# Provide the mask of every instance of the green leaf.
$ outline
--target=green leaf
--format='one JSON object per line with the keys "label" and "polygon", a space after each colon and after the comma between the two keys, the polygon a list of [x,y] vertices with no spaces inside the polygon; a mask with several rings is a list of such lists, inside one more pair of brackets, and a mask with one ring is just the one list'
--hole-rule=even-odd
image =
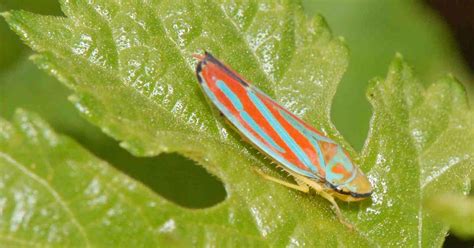
{"label": "green leaf", "polygon": [[[201,244],[209,241],[220,242],[232,242],[232,236],[238,237],[242,244],[257,245],[263,241],[260,237],[220,225],[216,225],[213,220],[220,211],[203,212],[186,210],[164,200],[145,187],[119,172],[106,163],[96,158],[70,138],[56,134],[47,124],[35,115],[19,110],[11,123],[0,118],[0,168],[1,172],[0,183],[1,188],[0,207],[2,212],[0,230],[0,239],[3,246],[52,246],[69,247],[100,246],[105,247],[119,244],[123,246],[140,246],[153,247],[159,245],[182,245]],[[240,224],[246,224],[241,220],[234,220]]]}
{"label": "green leaf", "polygon": [[[397,56],[390,67],[386,80],[374,80],[368,90],[367,95],[374,108],[374,114],[371,121],[369,134],[362,153],[363,168],[370,169],[370,176],[375,184],[375,189],[371,205],[362,213],[357,214],[366,231],[374,235],[379,242],[385,241],[394,246],[405,244],[416,244],[421,247],[441,246],[448,227],[429,217],[422,204],[425,198],[447,192],[465,194],[469,192],[470,182],[469,175],[472,170],[474,154],[474,115],[467,103],[465,92],[461,85],[451,77],[444,78],[425,89],[413,76],[412,70],[404,63],[400,55]],[[401,241],[397,239],[388,240],[387,237],[400,237]],[[383,226],[388,228],[378,228]]]}
{"label": "green leaf", "polygon": [[426,201],[426,205],[430,213],[450,226],[450,230],[458,236],[466,239],[474,237],[474,197],[467,197],[456,196],[448,194],[443,194],[445,195],[434,196]]}
{"label": "green leaf", "polygon": [[333,121],[348,141],[358,150],[362,148],[368,129],[368,124],[371,114],[370,107],[364,96],[368,81],[375,76],[385,75],[387,66],[393,58],[393,54],[397,52],[404,54],[405,59],[414,67],[418,78],[430,83],[449,72],[454,74],[458,79],[462,79],[468,91],[474,96],[473,78],[472,73],[462,58],[452,33],[448,28],[445,22],[434,9],[429,8],[424,1],[388,0],[384,1],[372,0],[360,0],[356,1],[348,0],[329,1],[325,0],[303,0],[305,10],[309,13],[321,13],[327,20],[335,34],[344,36],[351,49],[350,63],[344,76],[339,85],[333,104]]}
{"label": "green leaf", "polygon": [[[15,34],[9,30],[7,23],[0,19],[0,43],[2,44],[0,47],[0,72],[5,71],[18,60],[21,56],[17,56],[20,54],[25,54],[28,49],[25,45],[23,45]],[[44,14],[59,14],[61,13],[58,2],[55,0],[44,0],[26,1],[29,3],[25,3],[25,1],[9,0],[4,0],[0,2],[0,13],[9,9],[21,9]]]}
{"label": "green leaf", "polygon": [[[419,84],[401,58],[397,57],[391,66],[386,80],[374,82],[368,93],[375,110],[369,138],[360,158],[338,133],[330,121],[330,107],[337,86],[347,65],[347,50],[340,40],[333,38],[321,17],[308,19],[294,1],[249,3],[189,1],[137,1],[121,2],[102,0],[98,1],[63,1],[62,6],[67,18],[42,16],[20,11],[3,14],[10,25],[26,43],[39,53],[33,59],[40,67],[50,72],[76,92],[70,98],[81,113],[90,121],[121,142],[121,146],[138,156],[151,156],[164,152],[178,152],[196,161],[224,182],[228,197],[224,202],[212,208],[198,211],[183,210],[168,203],[148,217],[152,222],[140,226],[152,240],[158,241],[147,231],[159,229],[167,223],[162,220],[172,219],[175,227],[169,234],[183,242],[221,246],[228,244],[247,246],[251,244],[324,246],[376,246],[440,246],[448,227],[426,215],[421,203],[425,197],[445,192],[465,193],[466,178],[473,156],[472,116],[462,89],[454,79],[446,78],[426,89]],[[202,49],[209,50],[297,114],[348,148],[372,181],[375,188],[374,196],[361,204],[342,205],[344,213],[357,228],[351,231],[337,221],[327,202],[320,197],[298,193],[262,179],[251,168],[256,167],[278,176],[274,167],[216,116],[206,102],[194,76],[194,61],[190,55]],[[99,225],[98,229],[112,237],[129,235],[129,228],[111,230]],[[93,245],[106,241],[93,239]],[[178,220],[178,216],[192,216]]]}
{"label": "green leaf", "polygon": [[424,81],[431,82],[448,73],[452,73],[464,82],[468,90],[474,96],[473,78],[470,70],[462,58],[452,34],[443,19],[423,1],[412,1],[388,0],[384,1],[372,0],[360,0],[356,1],[348,0],[329,1],[325,0],[304,0],[303,4],[307,13],[321,13],[326,19],[335,34],[344,36],[351,49],[350,63],[345,74],[340,83],[333,104],[333,121],[344,136],[357,150],[361,150],[368,131],[368,124],[371,114],[370,107],[364,96],[368,81],[375,76],[385,75],[387,66],[396,52],[402,53],[407,61],[414,67],[418,77]]}

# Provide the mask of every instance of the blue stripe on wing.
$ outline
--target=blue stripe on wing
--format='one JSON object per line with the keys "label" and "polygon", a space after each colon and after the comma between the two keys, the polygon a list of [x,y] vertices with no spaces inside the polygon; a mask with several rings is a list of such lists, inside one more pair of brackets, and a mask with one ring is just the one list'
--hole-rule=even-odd
{"label": "blue stripe on wing", "polygon": [[320,164],[320,167],[324,169],[325,170],[327,170],[325,161],[319,144],[318,143],[318,139],[317,134],[313,132],[314,131],[308,129],[302,125],[295,119],[290,115],[284,111],[280,110],[279,111],[285,119],[295,127],[301,134],[307,138],[313,146],[316,151],[317,151]]}
{"label": "blue stripe on wing", "polygon": [[250,115],[245,111],[243,106],[241,102],[237,96],[226,84],[226,83],[221,80],[217,80],[217,86],[226,96],[232,103],[235,108],[239,111],[240,115],[244,121],[246,121],[249,126],[255,131],[265,140],[276,150],[280,152],[285,152],[283,148],[282,148],[265,132],[260,127]]}
{"label": "blue stripe on wing", "polygon": [[317,173],[317,169],[312,163],[308,156],[281,125],[274,115],[271,112],[255,93],[253,90],[249,90],[248,93],[251,100],[257,108],[276,131],[278,134],[284,141],[303,163],[305,165],[309,168],[312,172]]}
{"label": "blue stripe on wing", "polygon": [[306,176],[310,178],[319,178],[318,176],[308,171],[301,169],[292,163],[291,163],[285,159],[279,154],[275,152],[269,147],[261,142],[258,138],[253,135],[248,131],[246,129],[233,115],[223,104],[219,102],[213,92],[209,88],[206,83],[201,84],[204,91],[211,101],[229,120],[241,133],[264,152],[279,163],[290,170],[302,175]]}

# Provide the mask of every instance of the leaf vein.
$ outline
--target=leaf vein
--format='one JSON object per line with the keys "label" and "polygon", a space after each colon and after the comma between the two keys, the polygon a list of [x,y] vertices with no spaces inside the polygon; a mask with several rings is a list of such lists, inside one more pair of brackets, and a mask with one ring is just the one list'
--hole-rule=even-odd
{"label": "leaf vein", "polygon": [[0,151],[0,157],[12,164],[18,169],[26,175],[34,180],[47,189],[60,205],[70,217],[73,224],[77,227],[79,232],[83,238],[86,243],[86,247],[90,247],[90,244],[88,236],[86,232],[83,228],[79,222],[77,218],[70,208],[55,189],[52,188],[45,180],[41,178],[37,175],[15,160],[8,155]]}

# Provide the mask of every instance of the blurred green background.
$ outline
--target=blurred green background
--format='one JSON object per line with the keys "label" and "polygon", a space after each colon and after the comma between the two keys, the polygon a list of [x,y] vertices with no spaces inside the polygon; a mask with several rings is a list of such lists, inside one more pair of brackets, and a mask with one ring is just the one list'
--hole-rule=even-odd
{"label": "blurred green background", "polygon": [[[361,149],[367,133],[371,110],[365,96],[365,91],[368,81],[376,76],[384,77],[389,64],[396,52],[402,53],[407,61],[412,65],[422,81],[428,83],[450,72],[463,82],[472,97],[473,87],[472,73],[466,66],[447,26],[437,14],[422,2],[414,1],[388,0],[384,1],[376,0],[305,0],[304,7],[309,16],[319,13],[325,17],[335,35],[344,37],[350,50],[350,61],[348,69],[339,87],[333,107],[333,120],[340,131],[357,150]],[[50,76],[36,68],[28,58],[32,53],[7,26],[3,19],[0,22],[0,116],[10,118],[15,109],[21,107],[38,113],[44,118],[59,132],[74,138],[95,154],[131,176],[141,181],[162,196],[186,207],[200,208],[214,205],[225,198],[225,190],[221,182],[207,173],[204,169],[183,157],[173,154],[167,154],[152,158],[136,158],[118,146],[117,142],[104,135],[100,130],[82,119],[67,98],[71,92]],[[32,12],[51,15],[62,15],[58,0],[3,0],[0,4],[0,12],[12,9],[24,9]]]}

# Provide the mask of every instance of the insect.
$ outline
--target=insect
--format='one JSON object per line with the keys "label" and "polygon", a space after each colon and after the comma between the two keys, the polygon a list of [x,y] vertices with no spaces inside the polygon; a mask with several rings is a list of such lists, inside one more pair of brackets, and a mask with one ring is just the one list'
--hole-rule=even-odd
{"label": "insect", "polygon": [[342,147],[319,131],[305,122],[276,102],[263,92],[249,83],[240,76],[206,51],[204,55],[194,55],[199,61],[196,68],[197,78],[205,94],[234,128],[247,140],[267,156],[277,162],[278,166],[295,178],[296,184],[284,181],[266,174],[258,170],[256,171],[266,179],[306,193],[311,189],[326,199],[333,205],[336,214],[340,221],[349,226],[343,219],[335,198],[345,201],[358,201],[369,197],[372,192],[371,184],[363,173],[352,161],[348,154]]}

